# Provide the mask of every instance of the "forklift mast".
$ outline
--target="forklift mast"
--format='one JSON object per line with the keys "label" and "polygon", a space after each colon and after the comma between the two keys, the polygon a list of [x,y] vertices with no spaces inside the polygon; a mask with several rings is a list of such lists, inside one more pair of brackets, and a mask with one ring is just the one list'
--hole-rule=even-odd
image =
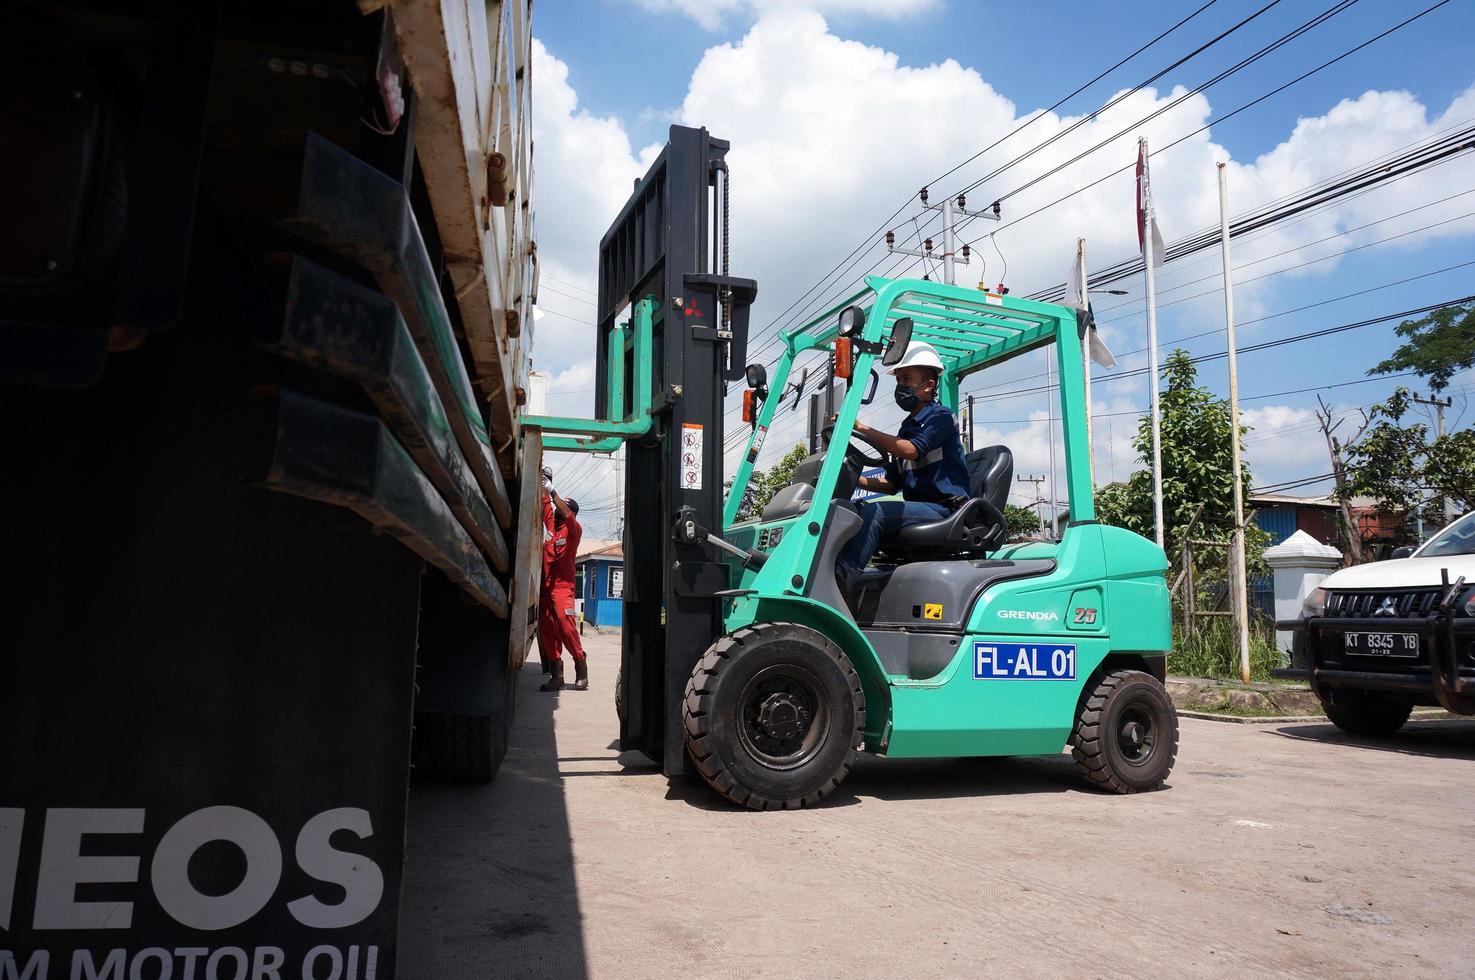
{"label": "forklift mast", "polygon": [[[608,342],[598,344],[596,404],[606,420],[619,421],[644,406],[611,404],[610,396],[640,398],[632,379],[636,366],[623,348],[627,335],[618,322],[632,305],[650,301],[652,424],[644,434],[625,443],[623,552],[625,565],[620,748],[647,753],[669,777],[683,774],[687,767],[681,730],[681,700],[694,666],[722,630],[722,591],[730,588],[727,569],[700,543],[679,542],[674,533],[678,520],[720,530],[723,504],[724,411],[728,382],[744,376],[749,308],[756,294],[755,281],[728,276],[729,207],[728,142],[714,138],[705,129],[672,126],[668,143],[601,240],[599,259],[599,337],[622,344],[616,353]],[[631,377],[612,379],[611,368]]]}

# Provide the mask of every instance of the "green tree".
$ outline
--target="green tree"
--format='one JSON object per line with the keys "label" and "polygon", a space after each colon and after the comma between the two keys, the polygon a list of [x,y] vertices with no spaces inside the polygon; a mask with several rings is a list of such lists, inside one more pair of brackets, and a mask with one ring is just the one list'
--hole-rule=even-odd
{"label": "green tree", "polygon": [[[737,513],[737,521],[743,521],[757,518],[776,492],[791,482],[796,467],[810,454],[804,444],[797,444],[767,471],[753,469]],[[730,493],[732,480],[725,484],[724,490]]]}
{"label": "green tree", "polygon": [[[1388,512],[1412,511],[1424,507],[1424,520],[1442,524],[1442,498],[1449,497],[1461,511],[1475,506],[1475,433],[1468,429],[1445,435],[1430,443],[1428,424],[1404,421],[1414,404],[1408,389],[1399,386],[1386,402],[1375,405],[1367,412],[1367,423],[1360,437],[1345,449],[1348,476],[1333,494],[1342,501],[1361,496],[1376,498],[1379,509]],[[1427,497],[1427,490],[1435,492],[1432,500]]]}
{"label": "green tree", "polygon": [[1445,307],[1417,320],[1405,321],[1396,328],[1397,335],[1407,339],[1392,355],[1368,371],[1369,375],[1411,371],[1426,379],[1433,392],[1442,391],[1454,375],[1475,365],[1475,301]]}
{"label": "green tree", "polygon": [[1012,541],[1039,535],[1041,531],[1041,525],[1038,514],[1029,508],[1006,503],[1004,513],[1006,524],[1006,535],[1005,540]]}
{"label": "green tree", "polygon": [[1360,437],[1348,446],[1345,453],[1349,475],[1333,494],[1338,500],[1348,500],[1356,496],[1374,497],[1380,509],[1391,512],[1412,510],[1423,501],[1423,457],[1427,451],[1428,426],[1421,423],[1403,425],[1403,419],[1412,404],[1409,390],[1400,386],[1386,402],[1374,405],[1367,414],[1367,423]]}
{"label": "green tree", "polygon": [[1475,430],[1466,429],[1437,440],[1427,453],[1425,467],[1425,476],[1429,486],[1439,496],[1449,498],[1460,513],[1475,509]]}
{"label": "green tree", "polygon": [[[1179,348],[1170,355],[1165,365],[1166,384],[1160,396],[1165,544],[1171,555],[1181,543],[1180,538],[1201,503],[1204,508],[1193,537],[1228,539],[1234,528],[1231,427],[1227,402],[1196,383],[1196,368],[1188,354]],[[1154,536],[1152,478],[1150,468],[1135,472],[1126,483],[1104,487],[1096,496],[1097,516],[1103,522],[1131,530],[1150,538]],[[1144,415],[1132,444],[1144,460],[1151,458],[1151,419]],[[1247,528],[1247,561],[1254,576],[1263,535],[1253,526]],[[1251,472],[1242,461],[1240,478],[1244,495],[1248,499]]]}

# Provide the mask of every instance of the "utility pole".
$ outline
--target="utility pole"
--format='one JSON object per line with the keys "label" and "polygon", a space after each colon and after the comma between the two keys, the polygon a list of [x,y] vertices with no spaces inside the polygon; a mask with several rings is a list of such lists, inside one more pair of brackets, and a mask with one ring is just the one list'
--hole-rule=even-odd
{"label": "utility pole", "polygon": [[[1436,397],[1424,398],[1414,392],[1411,401],[1416,404],[1435,408],[1437,421],[1436,438],[1441,440],[1445,435],[1445,409],[1453,406],[1452,396],[1442,400]],[[1440,496],[1440,510],[1442,519],[1447,525],[1453,518],[1452,510],[1448,497]],[[1419,533],[1420,543],[1423,539],[1422,526],[1422,506],[1419,513]]]}
{"label": "utility pole", "polygon": [[1147,138],[1139,138],[1139,231],[1143,251],[1149,364],[1148,368],[1149,382],[1154,525],[1156,542],[1160,548],[1165,546],[1164,514],[1162,480],[1161,441],[1158,352],[1156,311],[1155,268],[1157,261],[1155,215],[1147,180],[1147,162],[1150,156]]}
{"label": "utility pole", "polygon": [[1018,483],[1029,483],[1034,485],[1035,491],[1034,506],[1038,508],[1037,514],[1043,532],[1043,507],[1044,499],[1040,489],[1041,484],[1047,479],[1043,476],[1028,476],[1019,475],[1015,477]]}
{"label": "utility pole", "polygon": [[1217,164],[1221,220],[1221,246],[1227,339],[1228,371],[1230,398],[1231,459],[1233,486],[1234,528],[1231,556],[1231,601],[1238,643],[1242,681],[1250,683],[1250,662],[1245,555],[1245,532],[1242,483],[1239,402],[1237,378],[1237,359],[1226,176],[1225,163]]}
{"label": "utility pole", "polygon": [[[945,198],[940,205],[928,203],[929,189],[925,187],[918,193],[925,210],[941,211],[944,241],[941,256],[945,284],[956,285],[956,264],[970,265],[970,246],[965,243],[959,252],[956,246],[956,233],[954,216],[959,213],[967,217],[998,221],[1001,217],[1001,205],[995,201],[990,210],[981,212],[968,210],[966,206],[966,195],[960,194],[955,198]],[[925,259],[933,259],[938,257],[933,248],[933,239],[926,238],[921,250],[895,246],[895,231],[887,231],[885,239],[889,253],[909,255]]]}
{"label": "utility pole", "polygon": [[965,443],[968,453],[974,451],[974,431],[973,433],[975,415],[974,400],[974,395],[970,393],[967,397],[966,404],[966,408],[967,426],[965,434]]}
{"label": "utility pole", "polygon": [[624,486],[623,473],[623,445],[610,454],[614,467],[615,497],[615,506],[617,517],[617,532],[615,537],[623,543],[624,517],[625,513],[623,503]]}

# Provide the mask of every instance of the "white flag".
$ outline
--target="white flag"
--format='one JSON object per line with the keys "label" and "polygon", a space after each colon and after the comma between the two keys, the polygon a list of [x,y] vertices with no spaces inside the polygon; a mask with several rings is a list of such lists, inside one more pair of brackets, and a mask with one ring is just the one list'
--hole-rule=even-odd
{"label": "white flag", "polygon": [[1085,342],[1092,361],[1109,370],[1116,367],[1117,362],[1110,350],[1100,338],[1086,291],[1084,290],[1080,273],[1080,261],[1072,261],[1062,303],[1087,312],[1087,328]]}
{"label": "white flag", "polygon": [[1145,139],[1139,139],[1139,154],[1136,166],[1137,225],[1140,250],[1146,261],[1149,233],[1152,247],[1151,255],[1154,267],[1161,266],[1165,260],[1165,245],[1155,217],[1155,209],[1151,192],[1146,143]]}

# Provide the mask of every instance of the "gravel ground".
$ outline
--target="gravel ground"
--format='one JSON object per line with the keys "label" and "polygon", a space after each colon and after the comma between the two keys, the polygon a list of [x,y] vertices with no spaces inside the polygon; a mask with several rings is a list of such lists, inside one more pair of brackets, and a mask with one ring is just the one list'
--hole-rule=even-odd
{"label": "gravel ground", "polygon": [[1475,823],[1475,721],[1416,721],[1392,739],[1357,739],[1322,724],[1254,726],[1183,720],[1180,755],[1168,788],[1140,797],[1103,796],[1079,785],[1068,756],[1014,760],[890,761],[865,757],[826,804],[814,810],[763,814],[734,810],[701,786],[665,780],[643,756],[618,753],[612,693],[619,638],[587,636],[594,690],[542,695],[536,657],[524,673],[513,747],[494,785],[455,788],[417,780],[411,798],[399,975],[428,980],[495,977],[575,978],[1105,976],[1470,976],[1475,967],[1475,882],[1466,851]]}

